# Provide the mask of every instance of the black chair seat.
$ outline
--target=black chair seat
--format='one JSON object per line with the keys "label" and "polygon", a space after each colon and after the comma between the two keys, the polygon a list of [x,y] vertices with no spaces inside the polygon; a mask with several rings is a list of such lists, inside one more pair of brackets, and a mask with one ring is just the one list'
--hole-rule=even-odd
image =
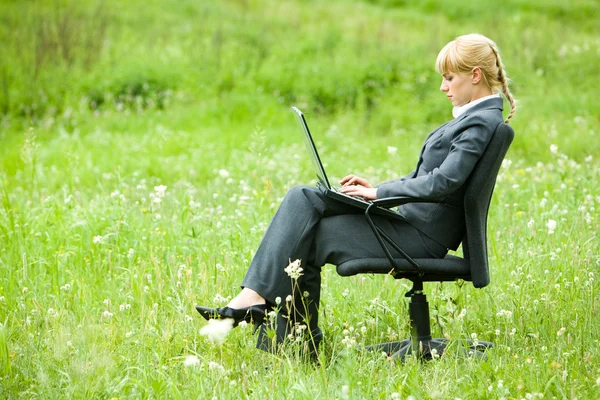
{"label": "black chair seat", "polygon": [[[337,273],[342,276],[351,276],[362,273],[386,274],[390,274],[398,278],[410,276],[418,276],[419,272],[407,261],[403,258],[395,259],[398,267],[396,271],[391,272],[390,261],[386,258],[365,258],[349,260],[337,266]],[[459,257],[451,255],[447,255],[444,259],[414,259],[420,267],[420,272],[424,274],[423,280],[427,281],[448,280],[452,281],[457,279],[470,280],[471,270],[469,260]]]}

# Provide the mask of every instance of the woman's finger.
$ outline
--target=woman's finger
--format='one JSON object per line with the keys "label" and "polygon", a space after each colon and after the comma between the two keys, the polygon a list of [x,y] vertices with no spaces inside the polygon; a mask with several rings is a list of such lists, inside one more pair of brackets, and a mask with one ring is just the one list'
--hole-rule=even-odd
{"label": "woman's finger", "polygon": [[356,176],[352,174],[350,174],[341,179],[340,184],[344,185],[345,184],[353,178]]}

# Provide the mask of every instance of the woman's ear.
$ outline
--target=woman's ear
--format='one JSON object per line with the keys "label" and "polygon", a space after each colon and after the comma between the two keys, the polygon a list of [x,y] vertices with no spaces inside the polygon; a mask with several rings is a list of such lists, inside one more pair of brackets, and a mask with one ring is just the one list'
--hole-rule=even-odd
{"label": "woman's ear", "polygon": [[480,68],[479,67],[475,67],[472,71],[472,82],[473,84],[477,84],[481,81],[482,77],[482,72]]}

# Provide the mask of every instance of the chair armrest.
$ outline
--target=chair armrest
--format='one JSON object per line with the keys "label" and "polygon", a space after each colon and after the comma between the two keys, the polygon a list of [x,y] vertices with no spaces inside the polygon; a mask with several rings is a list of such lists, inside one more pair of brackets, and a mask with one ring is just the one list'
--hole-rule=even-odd
{"label": "chair armrest", "polygon": [[404,204],[413,203],[441,203],[441,200],[436,200],[419,198],[404,196],[397,197],[390,197],[373,200],[372,203],[375,206],[387,208],[399,206]]}

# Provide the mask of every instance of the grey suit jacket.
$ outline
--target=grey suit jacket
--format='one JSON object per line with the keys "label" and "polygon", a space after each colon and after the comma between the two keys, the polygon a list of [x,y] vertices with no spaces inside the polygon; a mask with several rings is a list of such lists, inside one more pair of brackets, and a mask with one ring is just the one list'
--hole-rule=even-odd
{"label": "grey suit jacket", "polygon": [[465,235],[465,221],[463,205],[464,191],[464,184],[489,142],[498,124],[503,122],[503,103],[501,98],[492,98],[475,105],[457,118],[446,123],[434,130],[427,138],[422,148],[417,166],[412,173],[398,180],[386,182],[377,186],[377,198],[400,196],[415,197],[443,201],[439,203],[414,203],[401,206],[398,210],[408,222],[432,239],[450,249],[456,250]]}

